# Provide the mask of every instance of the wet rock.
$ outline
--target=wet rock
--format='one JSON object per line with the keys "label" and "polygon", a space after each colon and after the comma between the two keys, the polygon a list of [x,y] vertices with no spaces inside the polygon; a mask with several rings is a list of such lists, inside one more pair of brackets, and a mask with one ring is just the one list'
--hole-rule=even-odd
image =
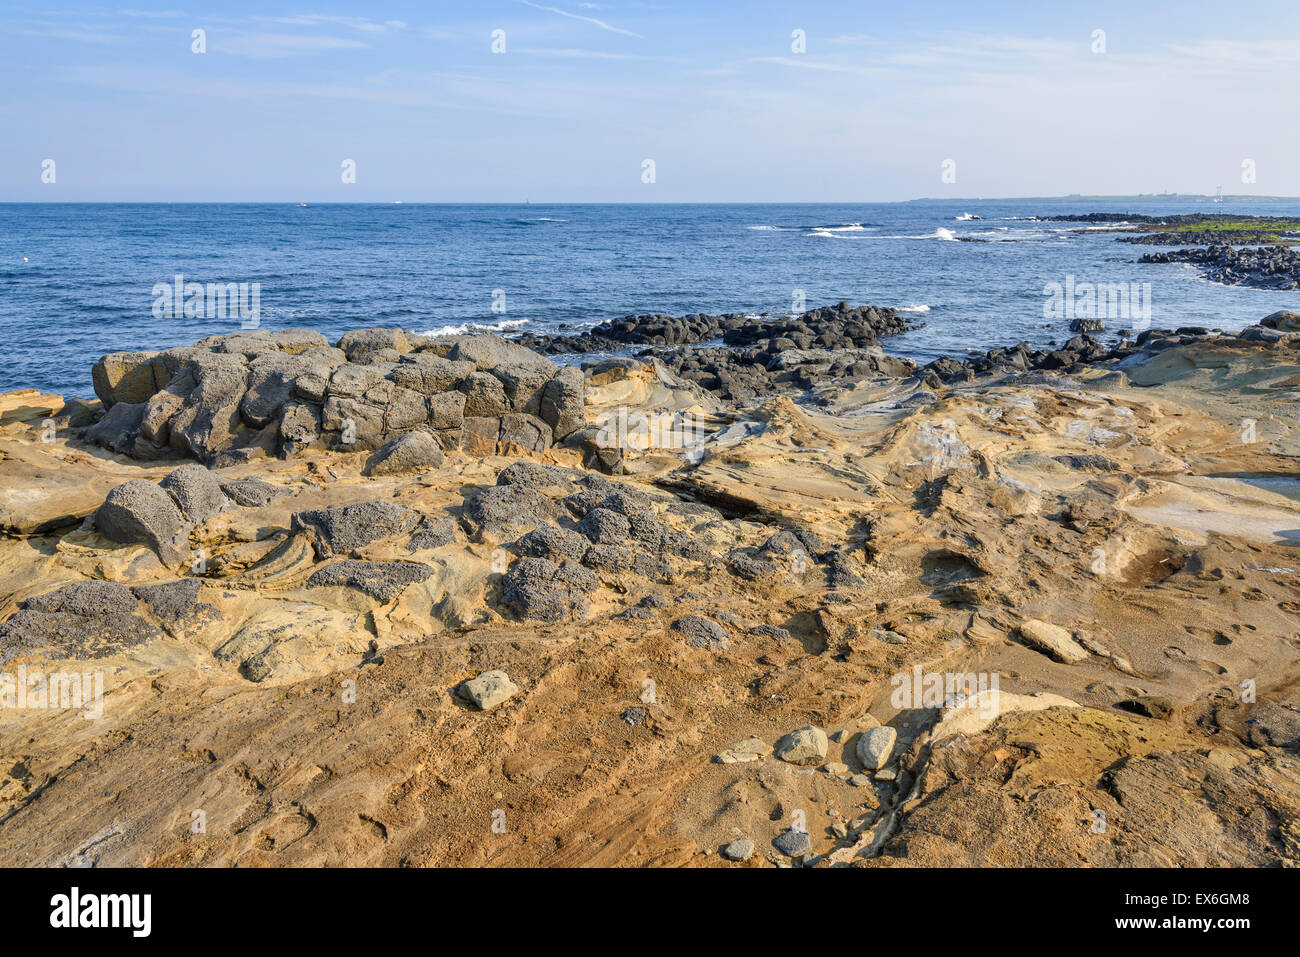
{"label": "wet rock", "polygon": [[828,750],[828,738],[822,729],[810,725],[798,729],[784,736],[777,744],[774,751],[776,757],[788,763],[803,766],[817,765],[824,761]]}

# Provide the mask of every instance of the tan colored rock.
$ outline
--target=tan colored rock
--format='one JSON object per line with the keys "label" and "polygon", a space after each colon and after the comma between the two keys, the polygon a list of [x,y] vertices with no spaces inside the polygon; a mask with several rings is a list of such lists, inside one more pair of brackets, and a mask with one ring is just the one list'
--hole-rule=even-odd
{"label": "tan colored rock", "polygon": [[1063,663],[1073,663],[1087,659],[1089,655],[1087,651],[1075,641],[1067,630],[1051,623],[1035,619],[1028,619],[1020,624],[1019,632],[1027,645]]}

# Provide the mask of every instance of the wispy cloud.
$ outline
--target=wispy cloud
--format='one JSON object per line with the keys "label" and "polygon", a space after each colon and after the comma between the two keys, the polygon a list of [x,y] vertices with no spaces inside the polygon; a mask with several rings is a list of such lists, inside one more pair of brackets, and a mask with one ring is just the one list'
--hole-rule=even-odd
{"label": "wispy cloud", "polygon": [[616,53],[578,49],[522,48],[515,48],[514,52],[531,55],[573,58],[582,58],[612,60],[652,60],[656,57],[644,55]]}
{"label": "wispy cloud", "polygon": [[530,7],[573,19],[588,22],[610,32],[645,39],[642,35],[635,32],[614,26],[602,20],[595,18],[572,13],[556,8],[536,3],[531,0],[520,0],[520,2]]}
{"label": "wispy cloud", "polygon": [[365,48],[367,44],[357,40],[338,37],[294,34],[238,34],[228,38],[216,38],[212,49],[257,59],[271,59],[349,49]]}

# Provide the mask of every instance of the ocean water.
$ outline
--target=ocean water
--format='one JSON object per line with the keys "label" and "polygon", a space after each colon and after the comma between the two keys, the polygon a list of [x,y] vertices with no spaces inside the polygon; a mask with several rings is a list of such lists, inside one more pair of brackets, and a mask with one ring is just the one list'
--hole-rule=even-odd
{"label": "ocean water", "polygon": [[258,283],[260,328],[310,327],[331,337],[363,326],[399,326],[417,332],[581,328],[631,313],[790,312],[800,289],[808,308],[842,301],[905,308],[921,326],[885,343],[886,350],[925,361],[1027,340],[1037,345],[1067,339],[1066,321],[1043,318],[1046,284],[1076,282],[1150,283],[1151,325],[1238,329],[1275,310],[1300,306],[1300,294],[1209,284],[1189,265],[1137,265],[1142,248],[1076,224],[1029,222],[1034,215],[1118,211],[1154,215],[1194,212],[1300,216],[1300,201],[1249,203],[1156,199],[1125,202],[1034,200],[878,204],[576,205],[23,204],[0,204],[0,328],[7,353],[0,365],[0,391],[32,387],[73,396],[92,396],[90,366],[104,352],[172,347],[241,328],[240,316],[155,316],[155,286],[183,275],[187,283]]}

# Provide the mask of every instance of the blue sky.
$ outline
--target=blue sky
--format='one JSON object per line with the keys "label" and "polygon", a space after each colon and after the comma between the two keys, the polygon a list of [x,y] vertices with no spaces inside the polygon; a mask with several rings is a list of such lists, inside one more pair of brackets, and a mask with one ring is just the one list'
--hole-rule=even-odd
{"label": "blue sky", "polygon": [[[0,4],[0,200],[402,201],[885,201],[921,197],[1030,196],[1178,191],[1300,196],[1300,130],[1294,97],[1300,83],[1300,3],[1260,0],[1233,7],[1221,3],[1005,2],[602,2],[502,0],[456,3],[226,3],[216,9],[184,2],[87,7],[50,0],[52,9]],[[206,30],[206,54],[191,52],[195,29]],[[343,160],[356,162],[356,183],[341,182]],[[42,162],[55,160],[55,183],[41,183]],[[505,53],[492,53],[492,31],[504,30]],[[641,181],[645,159],[655,162],[655,183]],[[956,182],[942,181],[943,161],[954,160]],[[1254,161],[1255,183],[1240,182],[1246,160]],[[806,51],[793,50],[795,29],[806,36]],[[1094,52],[1096,30],[1105,30],[1105,52]]]}

